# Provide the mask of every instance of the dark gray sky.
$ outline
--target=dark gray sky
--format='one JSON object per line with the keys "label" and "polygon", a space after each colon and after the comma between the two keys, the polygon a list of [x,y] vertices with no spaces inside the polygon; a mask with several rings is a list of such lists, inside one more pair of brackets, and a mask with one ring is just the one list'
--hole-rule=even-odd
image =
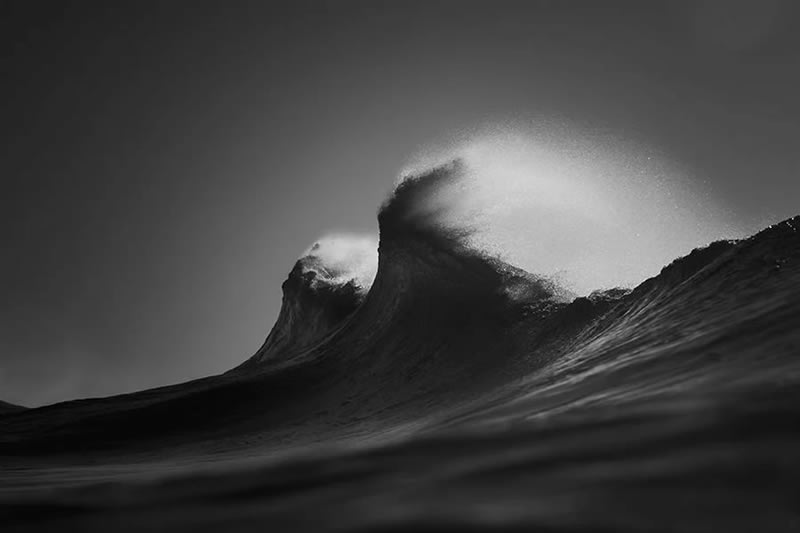
{"label": "dark gray sky", "polygon": [[564,122],[657,148],[702,183],[748,227],[800,213],[800,19],[794,2],[441,2],[397,2],[183,2],[78,3],[3,2],[0,8],[0,127],[4,140],[0,147],[2,260],[0,264],[0,399],[28,405],[135,390],[224,371],[250,356],[265,338],[280,305],[280,285],[297,256],[318,237],[332,230],[375,231],[375,212],[399,170],[417,151],[467,129],[508,120],[524,123]]}

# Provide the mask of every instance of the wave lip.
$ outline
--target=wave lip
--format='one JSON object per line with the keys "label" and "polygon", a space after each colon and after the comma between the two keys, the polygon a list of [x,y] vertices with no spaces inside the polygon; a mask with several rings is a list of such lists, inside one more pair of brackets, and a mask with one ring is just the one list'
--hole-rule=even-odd
{"label": "wave lip", "polygon": [[463,159],[455,159],[420,173],[405,175],[388,199],[381,205],[378,215],[381,247],[385,247],[393,243],[401,242],[405,239],[423,237],[427,240],[440,242],[447,246],[452,246],[462,241],[472,233],[472,229],[464,226],[455,227],[447,224],[446,216],[453,203],[451,198],[442,198],[465,182],[466,164]]}

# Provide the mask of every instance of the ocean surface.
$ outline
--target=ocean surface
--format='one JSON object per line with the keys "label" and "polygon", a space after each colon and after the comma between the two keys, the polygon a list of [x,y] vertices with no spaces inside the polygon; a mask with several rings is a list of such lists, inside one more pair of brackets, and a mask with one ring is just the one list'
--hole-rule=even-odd
{"label": "ocean surface", "polygon": [[600,291],[579,298],[551,280],[521,270],[468,246],[464,230],[445,226],[426,200],[459,175],[457,165],[446,165],[402,182],[379,212],[380,239],[377,272],[370,287],[312,251],[298,261],[284,284],[282,312],[260,351],[239,366],[219,376],[110,398],[71,401],[30,410],[0,402],[0,531],[398,531],[422,529],[448,531],[800,531],[800,216],[774,225],[744,240],[714,242],[678,259],[635,288]]}

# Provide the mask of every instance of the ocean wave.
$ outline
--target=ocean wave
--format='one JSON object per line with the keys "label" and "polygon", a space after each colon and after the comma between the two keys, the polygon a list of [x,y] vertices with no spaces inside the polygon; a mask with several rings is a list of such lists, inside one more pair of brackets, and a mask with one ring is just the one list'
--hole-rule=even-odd
{"label": "ocean wave", "polygon": [[[244,457],[276,458],[305,452],[304,461],[264,465],[264,477],[254,478],[238,470],[214,475],[202,491],[188,484],[175,489],[182,505],[224,501],[229,487],[254,487],[244,500],[258,502],[258,491],[297,491],[299,502],[309,503],[336,471],[365,488],[344,493],[342,504],[354,510],[352,517],[339,515],[328,499],[318,509],[332,522],[316,526],[355,530],[395,524],[491,525],[481,513],[443,514],[422,505],[440,484],[451,488],[460,506],[490,502],[514,525],[527,527],[551,521],[578,527],[581,521],[557,511],[561,496],[600,525],[620,526],[610,519],[622,516],[637,524],[635,513],[616,507],[612,515],[592,507],[592,502],[614,502],[610,495],[638,498],[657,512],[663,493],[677,495],[666,484],[651,494],[637,479],[651,471],[669,482],[658,460],[683,470],[675,486],[685,488],[704,479],[697,457],[705,458],[725,475],[734,475],[736,466],[716,462],[715,446],[751,467],[769,459],[795,460],[783,445],[792,432],[769,412],[794,421],[800,365],[797,355],[800,308],[800,216],[774,225],[747,239],[714,242],[676,260],[633,289],[598,290],[580,298],[546,276],[525,271],[473,246],[471,227],[453,224],[447,199],[461,188],[466,163],[457,160],[403,179],[380,209],[377,258],[370,240],[339,239],[314,245],[298,260],[283,286],[283,304],[277,320],[260,351],[231,372],[193,382],[116,397],[59,404],[31,410],[0,412],[0,456],[39,474],[27,482],[14,478],[4,489],[14,495],[24,488],[47,500],[38,489],[51,486],[55,464],[76,484],[110,478],[121,484],[145,463],[172,461],[174,472],[194,471],[200,462],[239,462]],[[504,479],[553,506],[522,510],[496,480]],[[130,512],[124,505],[95,494],[90,504],[69,491],[89,513]],[[408,512],[390,513],[402,472],[416,472],[408,482],[419,494],[405,494]],[[143,508],[159,505],[125,484],[120,490]],[[86,463],[115,464],[137,465],[114,472],[101,468],[86,474]],[[558,489],[550,493],[523,475],[532,471]],[[357,503],[374,491],[374,507],[368,513]],[[764,433],[753,438],[742,426],[759,423]],[[683,445],[691,437],[698,439],[697,451]],[[157,485],[157,494],[168,495],[170,489]],[[260,509],[266,518],[281,510]],[[605,470],[616,460],[620,471]],[[311,527],[295,515],[293,523]]]}

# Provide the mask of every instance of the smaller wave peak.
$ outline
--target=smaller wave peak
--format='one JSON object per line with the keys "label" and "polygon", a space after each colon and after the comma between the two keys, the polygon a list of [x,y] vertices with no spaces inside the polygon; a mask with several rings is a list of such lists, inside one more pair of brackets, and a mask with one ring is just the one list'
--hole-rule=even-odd
{"label": "smaller wave peak", "polygon": [[256,364],[284,362],[316,344],[336,329],[360,306],[369,290],[377,269],[377,244],[373,238],[352,235],[334,235],[319,240],[300,257],[282,286],[283,298],[278,318],[264,344],[255,355],[239,368],[246,368]]}
{"label": "smaller wave peak", "polygon": [[341,234],[326,237],[315,242],[298,260],[287,282],[299,281],[313,290],[342,287],[350,284],[357,293],[363,295],[368,291],[374,279],[377,269],[377,242],[371,237]]}

